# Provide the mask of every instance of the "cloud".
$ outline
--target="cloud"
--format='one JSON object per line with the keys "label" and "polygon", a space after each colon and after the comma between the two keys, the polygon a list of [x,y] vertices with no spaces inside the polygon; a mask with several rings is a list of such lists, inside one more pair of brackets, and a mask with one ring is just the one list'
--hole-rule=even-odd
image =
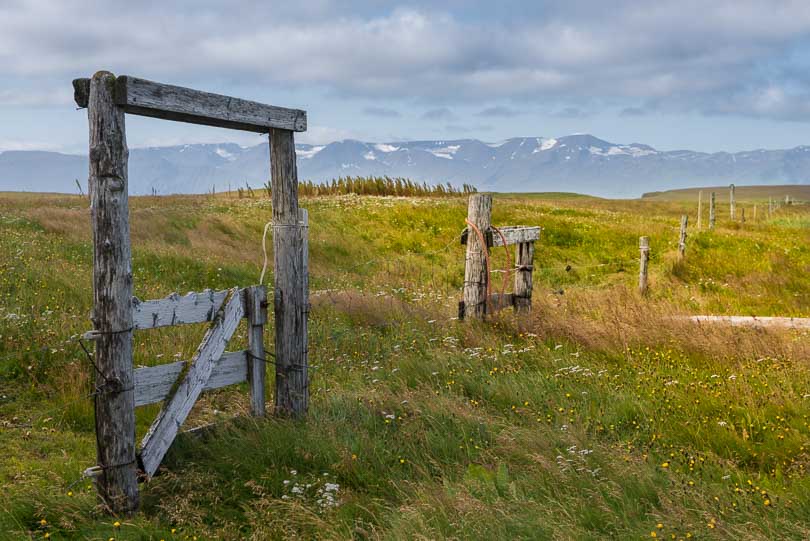
{"label": "cloud", "polygon": [[637,107],[625,107],[619,112],[620,116],[625,117],[638,117],[646,115],[648,113],[643,108]]}
{"label": "cloud", "polygon": [[559,118],[574,119],[578,119],[585,118],[591,116],[591,113],[577,107],[566,107],[552,112],[550,115]]}
{"label": "cloud", "polygon": [[486,124],[480,124],[472,126],[467,126],[455,124],[449,124],[445,126],[445,131],[449,133],[469,133],[487,131],[491,131],[494,129],[493,126]]}
{"label": "cloud", "polygon": [[[73,77],[87,75],[100,68],[204,87],[214,82],[292,89],[320,89],[337,95],[363,99],[414,99],[433,108],[448,103],[477,103],[507,100],[511,103],[559,103],[563,109],[593,110],[596,99],[627,111],[643,102],[647,111],[695,112],[788,120],[805,119],[802,89],[807,87],[806,50],[810,37],[810,13],[805,0],[660,0],[642,10],[633,0],[567,2],[505,0],[502,11],[481,0],[464,3],[463,17],[455,0],[440,2],[415,1],[394,10],[367,0],[348,2],[321,0],[303,3],[240,0],[238,9],[211,0],[137,3],[124,0],[93,1],[91,10],[83,0],[20,0],[0,3],[0,68],[4,86],[17,97],[37,88],[59,88]],[[29,98],[5,98],[5,103],[48,104],[53,92],[31,93]],[[507,107],[489,107],[478,116],[508,117]]]}
{"label": "cloud", "polygon": [[431,109],[424,112],[421,116],[422,120],[437,121],[442,121],[453,120],[458,117],[449,109],[445,107]]}
{"label": "cloud", "polygon": [[399,111],[392,109],[380,107],[375,107],[367,107],[363,109],[364,114],[371,116],[386,118],[398,118],[402,116]]}
{"label": "cloud", "polygon": [[521,113],[516,110],[503,106],[494,106],[482,110],[477,113],[476,112],[476,116],[483,117],[497,117],[508,118],[517,116]]}

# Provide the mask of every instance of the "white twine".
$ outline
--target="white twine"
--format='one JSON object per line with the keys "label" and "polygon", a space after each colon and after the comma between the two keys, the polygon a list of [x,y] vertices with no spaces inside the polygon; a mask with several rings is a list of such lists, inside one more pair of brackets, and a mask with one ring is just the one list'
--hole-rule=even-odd
{"label": "white twine", "polygon": [[266,235],[269,228],[272,224],[272,221],[266,223],[264,228],[262,240],[263,260],[263,264],[261,274],[260,273],[259,285],[263,285],[263,282],[266,271],[268,260],[266,246]]}

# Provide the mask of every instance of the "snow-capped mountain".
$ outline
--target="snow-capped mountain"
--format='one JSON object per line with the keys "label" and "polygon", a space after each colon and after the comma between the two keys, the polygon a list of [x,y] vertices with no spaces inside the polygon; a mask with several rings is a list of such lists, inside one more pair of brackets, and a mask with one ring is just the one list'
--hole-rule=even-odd
{"label": "snow-capped mountain", "polygon": [[[583,133],[556,138],[514,138],[494,144],[472,139],[374,143],[346,140],[323,145],[296,145],[300,180],[326,181],[339,176],[376,175],[401,176],[430,183],[474,184],[481,190],[526,192],[547,191],[570,191],[604,196],[635,197],[644,192],[698,185],[810,183],[810,147],[802,146],[787,150],[760,150],[732,153],[704,153],[686,150],[660,151],[642,143],[615,144]],[[234,144],[196,144],[190,145],[133,149],[130,154],[130,192],[134,194],[157,193],[196,193],[244,186],[246,182],[255,187],[263,184],[269,176],[269,154],[267,146],[244,147]],[[48,152],[8,151],[0,154],[0,190],[17,190],[75,192],[75,178],[85,182],[87,174],[87,157]]]}

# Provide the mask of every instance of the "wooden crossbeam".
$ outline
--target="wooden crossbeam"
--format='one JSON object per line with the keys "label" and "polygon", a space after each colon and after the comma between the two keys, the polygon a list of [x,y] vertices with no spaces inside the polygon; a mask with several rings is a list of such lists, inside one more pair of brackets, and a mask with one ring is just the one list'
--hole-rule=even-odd
{"label": "wooden crossbeam", "polygon": [[[135,391],[135,406],[138,407],[161,402],[167,398],[189,361],[182,360],[175,362],[156,366],[139,368],[134,371]],[[207,391],[247,381],[247,350],[233,352],[226,352],[219,359],[215,361],[208,381],[204,384],[203,391]]]}
{"label": "wooden crossbeam", "polygon": [[[151,329],[168,326],[209,322],[213,320],[230,291],[228,290],[213,291],[207,289],[202,292],[190,292],[183,296],[174,293],[163,299],[141,301],[135,297],[132,302],[133,320],[134,330]],[[244,304],[244,290],[239,290],[238,295]]]}
{"label": "wooden crossbeam", "polygon": [[[237,98],[156,82],[124,75],[115,78],[115,104],[122,108],[126,113],[169,120],[261,133],[267,133],[272,129],[281,129],[300,132],[307,130],[307,117],[305,111],[274,106]],[[79,107],[87,107],[89,79],[78,79],[73,82],[74,90],[74,98]]]}
{"label": "wooden crossbeam", "polygon": [[187,417],[213,372],[215,361],[222,356],[228,340],[234,333],[240,320],[244,315],[244,305],[237,287],[230,290],[228,298],[222,310],[218,313],[192,359],[186,375],[153,423],[142,441],[140,458],[143,469],[148,477],[152,477],[175,438],[181,426]]}
{"label": "wooden crossbeam", "polygon": [[[541,227],[535,226],[506,226],[499,229],[506,240],[506,245],[512,245],[539,240]],[[504,246],[503,240],[495,229],[490,228],[485,234],[486,240],[489,247]],[[461,245],[466,245],[470,231],[466,229],[462,232],[461,241]]]}

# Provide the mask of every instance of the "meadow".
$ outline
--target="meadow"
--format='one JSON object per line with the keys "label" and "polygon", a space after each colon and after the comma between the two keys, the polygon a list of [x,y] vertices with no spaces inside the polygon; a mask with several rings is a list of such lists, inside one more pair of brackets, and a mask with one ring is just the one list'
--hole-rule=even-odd
{"label": "meadow", "polygon": [[[456,320],[465,256],[459,240],[466,213],[466,197],[385,197],[345,195],[301,198],[310,215],[310,413],[304,421],[250,419],[245,385],[203,394],[185,428],[217,423],[201,436],[183,436],[172,446],[161,473],[142,487],[142,512],[133,518],[109,517],[99,505],[92,484],[80,474],[95,463],[91,366],[75,338],[90,327],[92,255],[87,200],[77,196],[0,193],[0,501],[0,539],[214,539],[798,539],[810,537],[810,369],[807,331],[699,326],[672,317],[686,313],[810,317],[810,205],[782,206],[770,218],[761,202],[757,221],[731,222],[723,191],[715,230],[696,230],[696,200],[682,197],[608,200],[565,194],[498,194],[493,205],[494,224],[543,226],[535,257],[533,314],[517,318],[509,309],[484,322]],[[256,284],[262,267],[261,235],[270,214],[270,201],[257,191],[253,199],[225,195],[132,198],[131,211],[135,292],[140,299],[165,297],[168,293]],[[135,334],[135,365],[154,365],[192,356],[205,327],[188,325]],[[650,292],[644,299],[636,292],[639,235],[651,236]],[[684,211],[691,216],[686,259],[677,260],[678,221]],[[139,439],[158,411],[158,405],[137,409]],[[493,266],[504,267],[505,253],[493,249]],[[239,349],[246,338],[243,326],[229,349]],[[493,273],[493,290],[499,290],[503,273]]]}

